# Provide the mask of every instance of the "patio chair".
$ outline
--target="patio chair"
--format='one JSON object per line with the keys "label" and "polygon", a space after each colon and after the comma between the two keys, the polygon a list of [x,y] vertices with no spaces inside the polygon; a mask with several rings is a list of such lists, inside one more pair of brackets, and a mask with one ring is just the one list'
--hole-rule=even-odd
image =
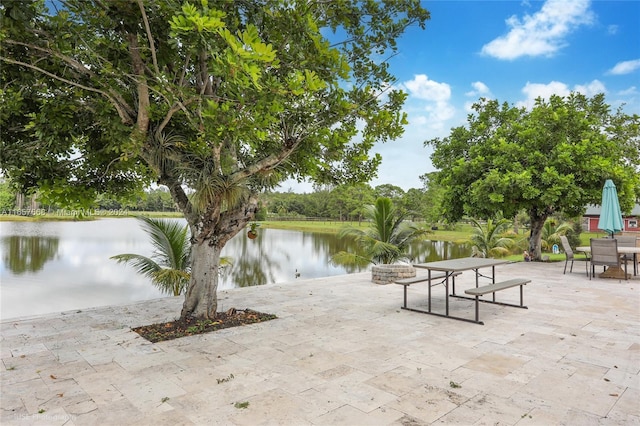
{"label": "patio chair", "polygon": [[595,275],[595,266],[612,267],[616,267],[621,268],[623,262],[625,267],[624,266],[625,279],[628,279],[627,270],[627,263],[622,260],[617,251],[617,239],[597,238],[590,238],[591,254],[591,274],[590,278]]}
{"label": "patio chair", "polygon": [[[561,243],[566,256],[566,259],[563,274],[566,274],[566,267],[570,260],[571,263],[570,272],[572,272],[573,265],[575,258],[574,253],[572,249],[566,236],[560,236]],[[587,276],[589,276],[588,262],[589,258],[585,253],[584,255],[584,259],[576,259],[585,261],[585,268]]]}
{"label": "patio chair", "polygon": [[[635,235],[620,235],[615,237],[618,242],[618,247],[636,247],[640,242]],[[631,254],[622,254],[621,257],[624,262],[631,262],[633,266],[634,275],[638,274],[637,273],[637,265],[636,261],[637,259],[637,255]]]}

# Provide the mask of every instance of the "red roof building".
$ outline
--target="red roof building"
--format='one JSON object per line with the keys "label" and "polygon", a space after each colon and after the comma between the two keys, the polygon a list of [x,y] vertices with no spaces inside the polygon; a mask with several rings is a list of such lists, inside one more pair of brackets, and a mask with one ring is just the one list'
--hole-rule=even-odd
{"label": "red roof building", "polygon": [[[589,205],[583,217],[582,225],[583,231],[596,232],[601,231],[598,227],[598,222],[599,220],[601,207],[598,205]],[[630,214],[626,215],[623,211],[623,218],[624,232],[640,232],[640,204],[636,204]]]}

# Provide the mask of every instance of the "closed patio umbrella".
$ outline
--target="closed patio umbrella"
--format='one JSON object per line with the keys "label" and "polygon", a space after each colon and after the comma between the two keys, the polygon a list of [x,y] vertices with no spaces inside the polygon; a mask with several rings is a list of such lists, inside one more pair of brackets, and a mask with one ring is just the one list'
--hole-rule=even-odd
{"label": "closed patio umbrella", "polygon": [[619,203],[616,187],[612,180],[607,179],[604,185],[602,196],[601,211],[598,224],[598,228],[606,232],[611,234],[612,237],[614,233],[623,230],[623,226],[622,215]]}

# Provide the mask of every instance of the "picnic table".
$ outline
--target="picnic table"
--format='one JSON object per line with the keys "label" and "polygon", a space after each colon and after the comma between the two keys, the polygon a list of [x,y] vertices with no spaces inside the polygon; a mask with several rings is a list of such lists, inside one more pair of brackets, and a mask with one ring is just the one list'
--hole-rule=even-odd
{"label": "picnic table", "polygon": [[[403,309],[448,318],[480,324],[484,324],[479,318],[479,302],[491,303],[526,308],[522,302],[522,288],[530,279],[516,278],[501,282],[495,282],[495,266],[508,263],[508,260],[498,259],[467,257],[462,258],[415,264],[414,267],[428,270],[427,278],[422,280],[428,283],[428,289],[427,310],[407,307],[407,285],[405,285],[405,296]],[[450,315],[449,310],[449,297],[455,297],[475,300],[475,319],[471,319]],[[442,278],[445,290],[445,314],[432,311],[432,280]],[[464,292],[474,297],[468,297],[456,294],[455,285],[455,276],[472,269],[475,273],[475,288],[469,289]],[[516,286],[520,286],[520,305],[499,302],[495,302],[495,292]],[[483,277],[491,280],[491,284],[480,287],[480,281]],[[491,275],[484,275],[479,272],[483,268],[491,268]],[[480,299],[480,295],[493,294],[492,300]],[[452,284],[452,291],[449,295],[449,284],[451,278]]]}

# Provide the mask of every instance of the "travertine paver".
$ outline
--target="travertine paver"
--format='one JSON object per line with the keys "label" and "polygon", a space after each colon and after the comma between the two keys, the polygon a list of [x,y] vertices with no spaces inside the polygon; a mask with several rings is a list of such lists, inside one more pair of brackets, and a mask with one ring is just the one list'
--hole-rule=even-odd
{"label": "travertine paver", "polygon": [[[572,424],[625,425],[640,423],[640,277],[625,281],[586,278],[584,273],[562,274],[562,264],[521,263],[497,267],[499,279],[522,276],[533,279],[525,288],[527,310],[482,303],[480,311],[484,326],[401,310],[402,287],[373,285],[367,273],[224,291],[219,294],[220,308],[249,308],[278,315],[274,321],[153,344],[131,331],[131,327],[174,319],[180,312],[182,298],[168,298],[127,305],[73,311],[57,314],[8,320],[1,323],[0,370],[2,425],[94,425],[385,425],[484,424],[527,425]],[[454,315],[474,318],[473,302],[460,299],[449,302]],[[426,286],[410,287],[410,305],[425,308]],[[474,284],[473,276],[467,272],[457,279],[457,293]],[[434,287],[434,310],[444,310],[441,286]],[[501,292],[498,300],[518,302],[518,290]]]}

